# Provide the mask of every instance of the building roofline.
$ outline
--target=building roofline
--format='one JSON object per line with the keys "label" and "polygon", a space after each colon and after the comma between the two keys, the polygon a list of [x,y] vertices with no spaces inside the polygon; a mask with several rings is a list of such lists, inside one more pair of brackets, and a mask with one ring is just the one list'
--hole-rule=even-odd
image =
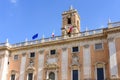
{"label": "building roofline", "polygon": [[[50,45],[52,45],[50,44],[55,45],[61,43],[65,43],[78,40],[80,41],[81,40],[89,40],[95,38],[99,38],[97,39],[102,38],[107,38],[107,35],[113,33],[120,32],[120,25],[117,26],[118,27],[104,28],[94,30],[84,31],[76,34],[72,34],[74,35],[70,37],[68,36],[64,37],[66,36],[55,36],[53,39],[52,37],[39,39],[38,40],[28,41],[18,43],[12,44],[7,43],[9,42],[1,43],[0,44],[0,50],[7,49],[12,50],[19,49],[23,48],[23,49],[28,47],[31,48],[29,47],[42,46],[40,47]],[[117,22],[117,25],[119,23],[120,24],[120,22]],[[115,26],[115,23],[114,24]]]}

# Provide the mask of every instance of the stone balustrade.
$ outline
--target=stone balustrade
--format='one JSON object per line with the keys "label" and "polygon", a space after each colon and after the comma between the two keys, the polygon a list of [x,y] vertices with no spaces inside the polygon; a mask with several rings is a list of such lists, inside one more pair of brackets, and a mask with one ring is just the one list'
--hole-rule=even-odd
{"label": "stone balustrade", "polygon": [[[7,42],[5,43],[0,43],[0,47],[5,46],[14,47],[12,48],[17,47],[29,45],[32,45],[42,43],[54,41],[62,40],[71,38],[82,37],[86,36],[99,34],[103,33],[104,27],[103,29],[99,29],[87,31],[82,32],[75,34],[74,34],[70,36],[66,35],[67,36],[57,36],[53,37],[45,38],[40,39],[31,41],[27,41],[14,44],[9,44],[9,46]],[[113,23],[108,23],[108,27],[112,28],[110,27],[116,27],[120,26],[120,22],[115,22]]]}

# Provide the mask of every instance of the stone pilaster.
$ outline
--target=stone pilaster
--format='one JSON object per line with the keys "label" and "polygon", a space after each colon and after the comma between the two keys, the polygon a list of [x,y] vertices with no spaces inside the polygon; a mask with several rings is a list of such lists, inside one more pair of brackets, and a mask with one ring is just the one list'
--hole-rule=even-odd
{"label": "stone pilaster", "polygon": [[1,69],[1,78],[0,76],[1,79],[0,80],[7,80],[8,68],[9,63],[8,65],[9,59],[9,51],[5,50],[3,55],[2,56],[2,60],[1,64],[2,62]]}
{"label": "stone pilaster", "polygon": [[87,80],[91,79],[91,60],[90,47],[89,45],[84,45],[83,50],[83,69],[84,79],[88,79]]}
{"label": "stone pilaster", "polygon": [[109,55],[110,69],[110,78],[113,79],[118,77],[118,67],[117,62],[116,49],[115,41],[114,37],[109,37],[111,38],[108,38],[109,51]]}
{"label": "stone pilaster", "polygon": [[26,61],[26,53],[23,53],[22,55],[21,62],[20,71],[19,80],[24,80],[25,71]]}

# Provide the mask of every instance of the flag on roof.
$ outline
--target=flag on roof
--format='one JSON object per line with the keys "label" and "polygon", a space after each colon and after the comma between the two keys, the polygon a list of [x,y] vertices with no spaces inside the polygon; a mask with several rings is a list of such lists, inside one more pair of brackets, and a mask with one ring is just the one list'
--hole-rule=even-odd
{"label": "flag on roof", "polygon": [[55,34],[54,36],[54,32],[52,32],[52,36],[54,39]]}
{"label": "flag on roof", "polygon": [[72,31],[73,27],[71,26],[68,31],[68,33],[69,35]]}
{"label": "flag on roof", "polygon": [[35,33],[32,37],[32,39],[34,39],[38,38],[38,32],[36,35]]}

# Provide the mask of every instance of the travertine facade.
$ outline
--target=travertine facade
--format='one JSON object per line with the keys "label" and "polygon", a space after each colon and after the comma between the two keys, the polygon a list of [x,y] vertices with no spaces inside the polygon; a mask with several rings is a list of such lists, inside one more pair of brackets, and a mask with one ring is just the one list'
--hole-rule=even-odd
{"label": "travertine facade", "polygon": [[43,39],[32,41],[27,41],[20,43],[13,44],[9,44],[8,40],[4,43],[0,43],[0,80],[120,80],[120,22],[111,23],[109,22],[107,28],[100,29],[82,32],[80,30],[80,18],[76,10],[72,8],[70,8],[70,10],[63,12],[62,17],[62,29],[61,27],[62,36],[55,37]]}

